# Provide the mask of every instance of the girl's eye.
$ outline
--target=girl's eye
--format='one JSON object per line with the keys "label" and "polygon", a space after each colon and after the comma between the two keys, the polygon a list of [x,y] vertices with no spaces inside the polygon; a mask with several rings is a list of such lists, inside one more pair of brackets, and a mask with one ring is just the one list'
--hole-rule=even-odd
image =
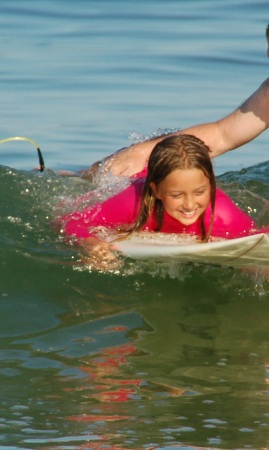
{"label": "girl's eye", "polygon": [[200,196],[198,195],[203,195],[205,192],[205,190],[199,190],[201,191],[197,191],[196,194],[196,195]]}
{"label": "girl's eye", "polygon": [[175,194],[171,195],[172,198],[177,199],[182,197],[182,194]]}

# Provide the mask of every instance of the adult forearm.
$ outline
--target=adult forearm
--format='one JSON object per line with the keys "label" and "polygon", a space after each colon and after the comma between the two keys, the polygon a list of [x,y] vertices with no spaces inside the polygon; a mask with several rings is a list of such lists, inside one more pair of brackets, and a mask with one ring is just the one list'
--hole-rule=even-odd
{"label": "adult forearm", "polygon": [[193,134],[204,141],[210,148],[212,152],[210,156],[214,157],[233,149],[237,148],[252,140],[268,128],[269,124],[269,79],[267,79],[244,103],[233,112],[227,116],[215,122],[193,126],[182,130],[182,132]]}
{"label": "adult forearm", "polygon": [[[229,115],[217,121],[193,126],[171,134],[192,134],[204,141],[210,148],[212,158],[241,146],[252,140],[269,127],[269,77],[242,105]],[[145,166],[148,160],[150,154],[155,145],[166,136],[161,136],[157,138],[133,145],[116,153],[105,160],[105,167],[115,175],[123,175],[130,176],[142,170]]]}

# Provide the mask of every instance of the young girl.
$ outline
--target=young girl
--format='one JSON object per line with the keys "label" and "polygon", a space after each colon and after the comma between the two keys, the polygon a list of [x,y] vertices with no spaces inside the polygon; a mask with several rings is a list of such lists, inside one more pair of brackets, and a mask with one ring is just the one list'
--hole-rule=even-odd
{"label": "young girl", "polygon": [[191,135],[169,136],[157,144],[150,155],[147,174],[142,173],[123,191],[101,203],[62,216],[57,221],[61,228],[61,232],[68,236],[76,238],[80,244],[87,248],[87,252],[102,255],[102,250],[116,249],[115,245],[103,242],[98,235],[101,227],[113,230],[130,232],[142,230],[154,232],[158,231],[166,233],[182,233],[195,235],[205,242],[209,240],[210,236],[224,238],[235,238],[254,233],[256,227],[252,219],[235,205],[227,195],[216,187],[216,182],[208,148],[202,141]]}

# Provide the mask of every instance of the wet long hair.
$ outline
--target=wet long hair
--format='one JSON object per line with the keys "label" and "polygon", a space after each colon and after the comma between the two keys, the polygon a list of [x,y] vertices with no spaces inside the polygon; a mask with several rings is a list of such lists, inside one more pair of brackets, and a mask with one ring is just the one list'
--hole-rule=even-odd
{"label": "wet long hair", "polygon": [[203,242],[207,242],[210,236],[213,225],[215,204],[216,192],[216,182],[212,164],[209,154],[210,150],[204,142],[192,135],[182,134],[183,135],[170,136],[157,143],[152,152],[149,158],[147,175],[143,189],[140,210],[136,222],[132,231],[138,231],[145,225],[153,210],[154,212],[157,224],[156,231],[160,231],[163,222],[164,210],[163,204],[161,200],[155,197],[154,193],[151,187],[151,183],[155,183],[156,188],[173,170],[200,169],[208,179],[210,184],[211,220],[207,231],[204,222],[205,211],[200,217],[202,234],[201,238]]}

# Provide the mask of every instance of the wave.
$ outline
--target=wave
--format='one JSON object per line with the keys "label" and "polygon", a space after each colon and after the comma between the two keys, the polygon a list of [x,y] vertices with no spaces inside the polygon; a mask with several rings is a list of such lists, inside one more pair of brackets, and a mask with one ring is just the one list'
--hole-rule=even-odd
{"label": "wave", "polygon": [[[0,248],[3,260],[7,259],[12,261],[20,254],[22,258],[27,258],[30,265],[35,266],[36,262],[47,264],[53,264],[60,267],[67,264],[74,272],[94,272],[90,266],[81,262],[81,257],[75,246],[69,243],[51,227],[52,219],[66,211],[74,210],[78,203],[84,206],[104,199],[126,186],[126,180],[114,178],[100,179],[94,184],[76,177],[61,177],[51,170],[47,170],[43,173],[18,170],[7,167],[0,166],[0,182],[2,197],[0,208],[0,221],[1,225]],[[228,172],[218,177],[218,183],[242,209],[249,213],[259,225],[269,225],[269,181],[269,161],[239,171]],[[147,276],[151,277],[172,278],[183,281],[197,277],[197,267],[191,264],[185,265],[174,262],[167,263],[137,262],[121,259],[120,268],[110,270],[104,272],[117,276]],[[238,271],[215,267],[199,266],[199,273],[213,278],[220,277],[222,289],[227,285],[227,277],[238,292],[267,292],[264,283],[264,278],[256,272],[248,284],[245,274],[233,275]]]}

